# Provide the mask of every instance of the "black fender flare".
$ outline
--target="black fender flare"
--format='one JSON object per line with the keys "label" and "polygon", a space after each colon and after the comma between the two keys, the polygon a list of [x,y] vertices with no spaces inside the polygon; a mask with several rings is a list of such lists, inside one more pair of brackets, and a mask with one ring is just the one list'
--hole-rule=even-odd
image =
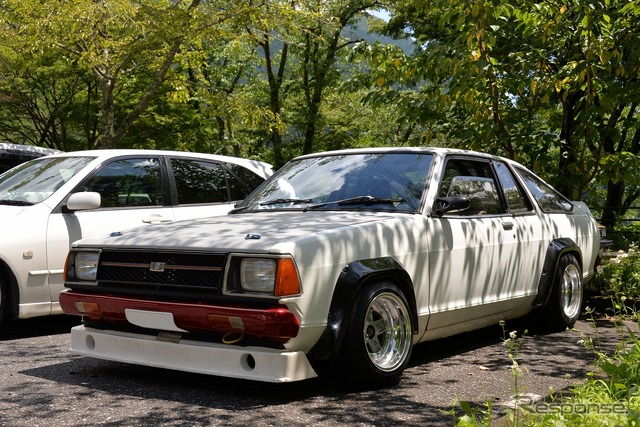
{"label": "black fender flare", "polygon": [[397,285],[403,292],[408,302],[411,313],[414,334],[418,333],[418,324],[416,304],[412,281],[408,273],[395,259],[389,257],[352,261],[341,272],[335,287],[328,316],[326,330],[308,354],[313,360],[328,360],[337,357],[341,349],[353,304],[359,290],[369,282],[381,280],[387,280]]}
{"label": "black fender flare", "polygon": [[532,308],[538,308],[547,304],[552,290],[553,280],[557,267],[558,263],[563,255],[567,253],[572,253],[576,255],[581,266],[582,266],[582,253],[578,245],[571,238],[559,238],[551,241],[547,250],[539,283],[537,296],[532,304]]}

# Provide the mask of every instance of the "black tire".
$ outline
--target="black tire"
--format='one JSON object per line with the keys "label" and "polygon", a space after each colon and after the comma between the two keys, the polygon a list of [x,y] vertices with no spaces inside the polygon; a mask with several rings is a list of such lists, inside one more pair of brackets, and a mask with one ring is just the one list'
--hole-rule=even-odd
{"label": "black tire", "polygon": [[396,285],[389,282],[379,282],[372,285],[367,285],[359,293],[352,309],[340,360],[343,369],[349,380],[365,385],[385,386],[397,382],[408,364],[412,350],[412,317],[406,298]]}
{"label": "black tire", "polygon": [[4,274],[0,270],[0,326],[4,323],[6,319],[8,314],[8,310],[7,305],[9,300],[8,295],[8,283]]}
{"label": "black tire", "polygon": [[548,327],[555,330],[562,330],[573,327],[573,326],[580,316],[582,309],[584,289],[580,264],[575,256],[571,254],[567,254],[562,256],[558,263],[553,280],[551,295],[544,311],[544,317]]}

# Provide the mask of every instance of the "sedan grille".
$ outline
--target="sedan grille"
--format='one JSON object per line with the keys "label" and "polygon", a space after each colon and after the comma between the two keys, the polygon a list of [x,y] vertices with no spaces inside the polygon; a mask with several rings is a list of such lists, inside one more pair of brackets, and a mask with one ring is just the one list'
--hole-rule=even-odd
{"label": "sedan grille", "polygon": [[163,291],[186,293],[193,292],[207,292],[218,293],[220,288],[227,255],[221,254],[158,252],[117,251],[102,251],[100,258],[97,278],[100,286],[116,290]]}

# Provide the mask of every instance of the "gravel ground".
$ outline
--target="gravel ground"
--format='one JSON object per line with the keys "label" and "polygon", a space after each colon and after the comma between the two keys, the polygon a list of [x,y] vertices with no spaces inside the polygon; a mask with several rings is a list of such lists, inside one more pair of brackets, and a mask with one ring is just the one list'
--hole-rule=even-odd
{"label": "gravel ground", "polygon": [[[375,390],[349,388],[331,376],[290,384],[269,384],[184,373],[104,361],[72,355],[68,351],[70,328],[78,322],[75,318],[61,316],[47,319],[31,319],[3,326],[0,332],[0,426],[15,426],[213,426],[223,425],[266,426],[350,425],[359,426],[429,426],[452,425],[453,419],[448,413],[457,398],[480,406],[487,401],[507,405],[516,389],[501,327],[497,326],[416,346],[409,366],[398,386]],[[595,337],[604,351],[611,351],[624,333],[604,316],[596,320],[597,330],[588,321],[578,321],[576,330],[556,333],[537,333],[528,326],[527,320],[507,323],[507,331],[517,330],[520,338],[525,328],[529,330],[521,343],[518,359],[522,372],[518,382],[518,390],[537,398],[547,396],[550,390],[562,391],[584,378],[585,374],[593,369],[593,352],[587,350],[578,342],[586,337]],[[636,332],[638,325],[629,323]]]}

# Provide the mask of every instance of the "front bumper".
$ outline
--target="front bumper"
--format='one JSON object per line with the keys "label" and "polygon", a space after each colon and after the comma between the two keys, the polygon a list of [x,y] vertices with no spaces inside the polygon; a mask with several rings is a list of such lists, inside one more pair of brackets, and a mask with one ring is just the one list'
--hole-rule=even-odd
{"label": "front bumper", "polygon": [[261,337],[277,343],[284,343],[298,335],[300,324],[296,315],[283,306],[260,309],[245,307],[235,307],[198,303],[181,303],[111,295],[90,294],[67,289],[59,295],[59,301],[64,313],[83,316],[90,322],[107,323],[130,323],[147,329],[183,332],[201,332],[240,333],[246,336]]}
{"label": "front bumper", "polygon": [[165,341],[155,336],[125,332],[98,330],[81,325],[73,328],[71,332],[71,351],[77,354],[102,359],[127,363],[205,374],[269,382],[290,382],[313,378],[317,376],[304,353],[299,351],[288,351],[249,346],[245,347],[188,340],[183,339],[178,342]]}

